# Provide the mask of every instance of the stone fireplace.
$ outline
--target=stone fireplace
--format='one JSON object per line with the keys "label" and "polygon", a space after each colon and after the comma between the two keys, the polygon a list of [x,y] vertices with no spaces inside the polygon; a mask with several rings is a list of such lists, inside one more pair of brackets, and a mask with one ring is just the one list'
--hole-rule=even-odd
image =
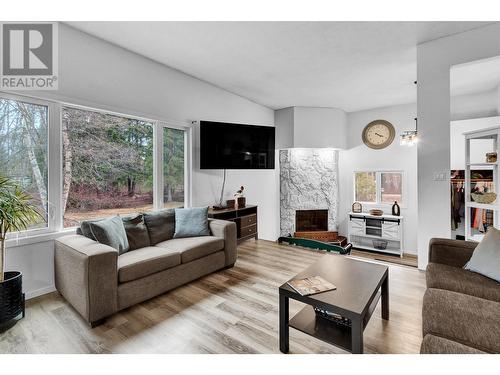
{"label": "stone fireplace", "polygon": [[337,227],[338,201],[338,151],[333,149],[303,149],[295,148],[279,151],[280,168],[280,236],[294,235],[298,232],[317,232],[316,235],[330,231],[336,235]]}

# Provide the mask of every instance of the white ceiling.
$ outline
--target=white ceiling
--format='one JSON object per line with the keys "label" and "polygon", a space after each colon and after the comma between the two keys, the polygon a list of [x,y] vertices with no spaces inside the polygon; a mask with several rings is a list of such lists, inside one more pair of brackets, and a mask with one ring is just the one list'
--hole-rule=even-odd
{"label": "white ceiling", "polygon": [[274,109],[292,106],[336,107],[350,112],[372,108],[414,102],[416,98],[416,89],[413,82],[416,78],[416,44],[483,26],[487,22],[68,22],[71,26],[242,96]]}
{"label": "white ceiling", "polygon": [[470,63],[453,66],[450,71],[450,89],[453,96],[472,94],[480,92],[485,92],[494,90],[500,86],[500,56],[493,58],[476,61]]}

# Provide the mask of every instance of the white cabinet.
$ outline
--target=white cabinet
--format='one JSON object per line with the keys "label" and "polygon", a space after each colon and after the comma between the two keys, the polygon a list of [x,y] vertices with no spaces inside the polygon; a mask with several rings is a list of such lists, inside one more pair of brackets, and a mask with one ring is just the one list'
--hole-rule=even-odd
{"label": "white cabinet", "polygon": [[349,227],[348,239],[354,248],[396,254],[402,256],[403,252],[403,216],[398,216],[388,215],[376,216],[365,213],[357,213],[349,212]]}

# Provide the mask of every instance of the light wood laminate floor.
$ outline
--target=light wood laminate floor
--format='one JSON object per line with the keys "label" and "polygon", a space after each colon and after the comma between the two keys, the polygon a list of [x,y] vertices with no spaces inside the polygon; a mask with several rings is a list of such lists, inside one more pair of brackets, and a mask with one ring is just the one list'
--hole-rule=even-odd
{"label": "light wood laminate floor", "polygon": [[[279,353],[278,342],[278,286],[324,255],[320,252],[260,240],[246,242],[239,246],[239,258],[234,268],[218,272],[116,314],[95,329],[91,329],[59,294],[54,293],[28,301],[26,317],[9,330],[0,335],[0,353],[242,353]],[[421,341],[421,311],[422,299],[425,289],[425,274],[417,269],[390,264],[390,321],[380,319],[380,302],[365,331],[365,353],[418,353]],[[290,328],[290,353],[347,353],[341,350]],[[304,306],[295,301],[290,301],[291,316]]]}

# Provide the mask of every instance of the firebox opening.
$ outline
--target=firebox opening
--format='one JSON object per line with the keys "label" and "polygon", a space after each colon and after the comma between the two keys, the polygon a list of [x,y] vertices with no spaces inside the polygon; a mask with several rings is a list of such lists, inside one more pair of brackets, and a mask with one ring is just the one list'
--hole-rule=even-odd
{"label": "firebox opening", "polygon": [[326,231],[328,231],[328,212],[327,208],[322,210],[296,210],[296,226],[295,230],[298,232]]}

